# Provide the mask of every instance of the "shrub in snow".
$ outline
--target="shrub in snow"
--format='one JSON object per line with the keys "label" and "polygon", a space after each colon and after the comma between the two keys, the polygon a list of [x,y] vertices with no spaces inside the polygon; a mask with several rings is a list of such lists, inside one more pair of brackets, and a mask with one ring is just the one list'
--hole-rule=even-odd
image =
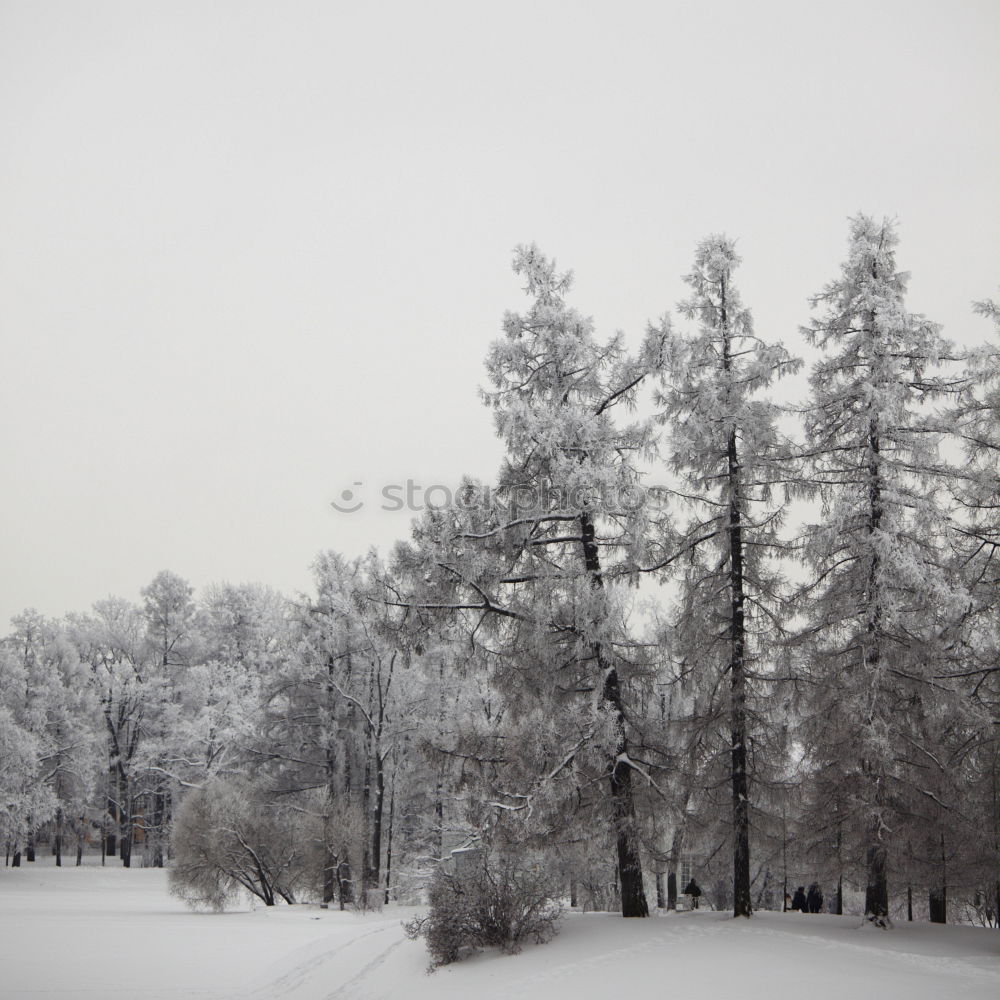
{"label": "shrub in snow", "polygon": [[543,944],[555,935],[563,908],[560,901],[561,882],[541,864],[487,857],[477,865],[465,867],[455,873],[439,870],[431,881],[428,914],[403,924],[410,939],[424,938],[431,956],[429,971],[458,960],[479,947],[498,947],[506,954],[516,953],[527,938]]}
{"label": "shrub in snow", "polygon": [[239,779],[216,779],[186,796],[175,818],[171,841],[174,863],[169,872],[169,891],[193,907],[204,907],[221,910],[244,889],[271,906],[279,898],[293,904],[302,876],[302,851],[296,823],[288,816],[279,815],[260,789],[251,782]]}

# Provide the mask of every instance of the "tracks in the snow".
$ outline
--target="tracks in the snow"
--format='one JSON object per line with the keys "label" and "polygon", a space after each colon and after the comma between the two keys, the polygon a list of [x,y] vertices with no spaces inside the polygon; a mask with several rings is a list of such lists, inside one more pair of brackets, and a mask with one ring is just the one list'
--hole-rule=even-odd
{"label": "tracks in the snow", "polygon": [[[306,983],[322,975],[322,967],[331,964],[331,972],[335,973],[338,958],[344,958],[345,964],[351,960],[350,953],[359,942],[376,935],[383,934],[398,927],[397,923],[386,923],[345,939],[339,939],[332,943],[324,941],[314,942],[298,951],[305,954],[292,968],[277,978],[257,988],[247,995],[246,1000],[278,1000],[283,997],[291,997]],[[348,984],[364,977],[370,969],[376,967],[400,941],[396,941],[381,953],[338,990],[343,990]],[[340,995],[336,990],[333,995]]]}
{"label": "tracks in the snow", "polygon": [[379,967],[385,961],[389,954],[403,943],[403,939],[397,939],[377,955],[354,976],[326,996],[325,1000],[335,1000],[335,998],[348,998],[353,995],[373,971]]}

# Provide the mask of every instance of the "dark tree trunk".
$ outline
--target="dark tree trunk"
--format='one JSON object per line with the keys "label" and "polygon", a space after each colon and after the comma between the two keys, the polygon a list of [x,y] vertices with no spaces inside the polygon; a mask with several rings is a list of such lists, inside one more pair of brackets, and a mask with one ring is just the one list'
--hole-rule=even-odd
{"label": "dark tree trunk", "polygon": [[788,876],[787,849],[788,842],[787,829],[786,805],[783,802],[782,807],[782,912],[786,912],[789,907]]}
{"label": "dark tree trunk", "polygon": [[274,890],[267,872],[257,855],[250,851],[252,861],[247,864],[251,865],[256,877],[252,874],[248,877],[256,883],[258,896],[264,901],[266,906],[273,906],[275,902]]}
{"label": "dark tree trunk", "polygon": [[[338,857],[332,857],[325,873],[325,878],[331,879],[334,889],[330,891],[335,893],[339,910],[344,911],[346,902],[344,894],[344,885],[340,877],[341,865]],[[335,897],[331,894],[331,901]]]}
{"label": "dark tree trunk", "polygon": [[[672,833],[670,854],[668,867],[669,871],[667,882],[667,910],[676,910],[678,894],[677,879],[684,839],[684,827],[679,821]],[[685,795],[681,804],[681,816],[685,811],[689,797]]]}
{"label": "dark tree trunk", "polygon": [[728,442],[728,456],[732,494],[730,505],[731,644],[730,675],[731,699],[731,767],[733,822],[733,864],[734,916],[750,917],[752,913],[749,832],[749,796],[746,743],[747,737],[745,657],[745,623],[743,573],[743,551],[741,505],[738,495],[739,467],[734,431]]}
{"label": "dark tree trunk", "polygon": [[61,807],[57,809],[55,833],[53,840],[53,850],[55,857],[55,863],[58,868],[62,866],[63,816],[63,811]]}
{"label": "dark tree trunk", "polygon": [[[343,790],[348,799],[352,798],[353,786],[353,755],[351,746],[346,744],[347,738],[345,735],[345,742],[343,746]],[[353,704],[348,704],[347,709],[349,714],[354,708]],[[347,726],[345,731],[350,732],[350,726]]]}
{"label": "dark tree trunk", "polygon": [[[328,814],[324,821],[325,860],[323,872],[323,889],[322,902],[325,907],[337,897],[337,879],[336,875],[339,859],[332,846],[329,826],[330,822]],[[329,737],[326,744],[324,765],[327,790],[327,810],[331,810],[336,793],[336,752],[333,738]],[[334,713],[335,697],[334,671],[336,662],[331,654],[327,661],[327,669],[328,677],[326,687],[327,700],[326,705],[328,716],[332,718]]]}
{"label": "dark tree trunk", "polygon": [[649,912],[644,890],[641,862],[638,846],[637,825],[632,786],[632,767],[619,758],[613,767],[610,779],[612,791],[613,813],[617,835],[618,873],[621,887],[622,913],[623,917],[647,917]]}
{"label": "dark tree trunk", "polygon": [[[610,762],[609,782],[611,793],[613,826],[615,833],[623,917],[648,917],[649,911],[644,889],[641,860],[638,841],[637,819],[632,782],[632,768],[628,760],[628,744],[625,714],[617,669],[608,659],[601,642],[594,642],[593,650],[600,674],[604,677],[603,701],[610,708],[615,726],[617,747],[615,757]],[[580,516],[581,534],[585,566],[595,590],[604,588],[593,519],[585,513]]]}
{"label": "dark tree trunk", "polygon": [[[370,728],[366,728],[364,743],[364,763],[362,793],[362,819],[363,829],[362,833],[361,886],[361,892],[365,893],[368,888],[378,883],[372,883],[373,868],[371,857],[372,853],[371,826],[372,821],[371,808],[372,792],[371,788],[372,768],[372,736]],[[371,690],[371,681],[369,686]]]}
{"label": "dark tree trunk", "polygon": [[[110,826],[106,821],[103,825],[105,833],[104,845],[102,859],[103,864],[105,854],[113,858],[117,852],[117,842],[116,831],[119,821],[119,814],[118,799],[116,795],[116,790],[118,774],[115,762],[112,759],[109,763],[108,777],[107,816],[110,820]],[[110,721],[108,721],[109,730],[113,728]]]}
{"label": "dark tree trunk", "polygon": [[[439,762],[438,767],[435,800],[436,838],[436,848],[435,852],[438,863],[442,863],[444,859],[444,821],[443,817],[444,771],[444,764]],[[438,733],[439,741],[443,741],[444,735],[445,709],[444,676],[444,665],[442,659],[438,666],[439,700]]]}
{"label": "dark tree trunk", "polygon": [[131,812],[132,804],[129,799],[126,779],[123,778],[120,788],[121,804],[119,811],[119,854],[123,867],[129,868],[131,864],[133,829]]}
{"label": "dark tree trunk", "polygon": [[11,867],[21,867],[21,853],[19,848],[15,848],[12,861]]}
{"label": "dark tree trunk", "polygon": [[[746,744],[747,737],[745,660],[746,648],[744,578],[743,516],[741,490],[741,470],[737,444],[736,429],[729,430],[727,445],[727,474],[729,498],[730,678],[731,771],[733,824],[733,872],[734,916],[750,917],[752,913],[749,835],[749,797]],[[720,287],[720,320],[723,337],[723,368],[728,373],[731,367],[730,338],[728,325],[726,281],[723,277]]]}
{"label": "dark tree trunk", "polygon": [[337,871],[339,890],[339,901],[340,909],[343,910],[347,904],[353,903],[355,898],[350,865],[348,861],[340,861]]}
{"label": "dark tree trunk", "polygon": [[337,872],[339,865],[339,859],[330,846],[329,833],[326,831],[325,860],[323,872],[323,887],[322,904],[325,909],[337,896]]}
{"label": "dark tree trunk", "polygon": [[[1000,856],[1000,783],[998,783],[998,755],[995,751],[991,766],[991,780],[993,815],[993,831],[994,849]],[[1000,931],[1000,877],[995,882],[993,887],[994,907],[994,927]]]}
{"label": "dark tree trunk", "polygon": [[865,917],[876,926],[884,928],[889,926],[888,910],[887,863],[887,854],[885,846],[880,841],[869,846],[867,860],[868,874],[865,903]]}
{"label": "dark tree trunk", "polygon": [[436,859],[440,864],[444,859],[444,830],[443,807],[443,782],[442,778],[441,767],[439,766],[438,780],[436,788],[436,797],[434,809],[435,815],[435,851]]}
{"label": "dark tree trunk", "polygon": [[940,852],[939,885],[931,889],[929,893],[929,918],[932,923],[946,924],[947,920],[947,862],[944,835],[943,831],[940,835]]}
{"label": "dark tree trunk", "polygon": [[913,900],[912,885],[907,885],[907,918],[908,922],[913,922]]}
{"label": "dark tree trunk", "polygon": [[376,767],[374,801],[372,816],[371,865],[369,885],[374,889],[378,888],[381,878],[381,862],[382,840],[383,809],[385,790],[384,760],[376,742],[375,761]]}
{"label": "dark tree trunk", "polygon": [[390,792],[390,797],[387,830],[386,862],[385,875],[385,888],[384,902],[387,906],[390,901],[390,892],[392,869],[392,853],[393,835],[395,787],[395,777],[393,777]]}
{"label": "dark tree trunk", "polygon": [[155,792],[153,807],[153,836],[155,837],[153,853],[153,866],[161,869],[164,865],[164,852],[163,847],[165,831],[165,825],[167,794],[162,787]]}
{"label": "dark tree trunk", "polygon": [[[888,927],[887,848],[883,838],[882,808],[884,804],[884,778],[880,763],[865,760],[863,769],[873,789],[873,804],[877,818],[871,823],[867,856],[867,877],[865,911],[866,918],[878,927]],[[881,669],[882,637],[882,613],[879,578],[880,562],[878,551],[873,546],[869,569],[867,598],[869,610],[864,661],[869,674],[868,683],[875,679]],[[871,537],[880,530],[883,512],[879,427],[876,418],[872,415],[869,425],[868,445],[869,463],[869,514],[868,533]],[[870,323],[874,331],[874,316]]]}
{"label": "dark tree trunk", "polygon": [[836,844],[836,858],[838,870],[838,878],[834,908],[834,913],[838,915],[843,915],[843,872],[842,849],[842,826],[838,821]]}

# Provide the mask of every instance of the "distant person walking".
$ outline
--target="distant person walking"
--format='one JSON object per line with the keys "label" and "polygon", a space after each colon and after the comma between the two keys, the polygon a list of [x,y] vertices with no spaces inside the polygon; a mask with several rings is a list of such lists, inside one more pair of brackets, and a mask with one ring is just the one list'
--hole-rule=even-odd
{"label": "distant person walking", "polygon": [[791,910],[796,911],[807,912],[807,900],[804,886],[799,886],[794,894],[791,905]]}
{"label": "distant person walking", "polygon": [[689,896],[692,901],[692,908],[695,909],[699,908],[699,900],[702,892],[699,886],[693,877],[692,877],[684,890],[684,894]]}
{"label": "distant person walking", "polygon": [[810,886],[806,898],[806,907],[809,913],[819,913],[822,909],[824,898],[822,892],[817,883],[813,882]]}

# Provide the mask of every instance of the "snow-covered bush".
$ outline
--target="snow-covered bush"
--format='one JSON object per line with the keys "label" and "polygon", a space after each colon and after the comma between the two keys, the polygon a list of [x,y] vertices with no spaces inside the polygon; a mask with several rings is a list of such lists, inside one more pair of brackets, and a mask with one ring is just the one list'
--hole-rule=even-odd
{"label": "snow-covered bush", "polygon": [[300,832],[293,816],[287,813],[279,814],[258,786],[247,780],[229,778],[214,780],[187,795],[175,818],[171,841],[174,862],[169,872],[169,891],[193,907],[205,907],[221,911],[244,889],[271,906],[279,897],[292,904],[303,877],[303,852]]}
{"label": "snow-covered bush", "polygon": [[479,947],[498,947],[506,954],[518,953],[523,942],[529,938],[538,943],[546,943],[556,934],[562,910],[560,881],[541,864],[487,857],[484,862],[453,874],[441,869],[434,875],[429,892],[430,912],[403,925],[410,939],[424,938],[431,957],[430,971],[458,960]]}

